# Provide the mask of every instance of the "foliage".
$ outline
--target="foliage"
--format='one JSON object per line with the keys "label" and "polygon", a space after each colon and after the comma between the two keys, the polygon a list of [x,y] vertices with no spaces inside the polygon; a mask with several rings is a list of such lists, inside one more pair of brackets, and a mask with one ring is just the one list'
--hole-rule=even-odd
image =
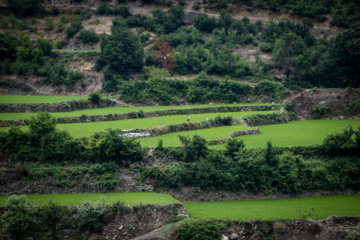
{"label": "foliage", "polygon": [[18,45],[15,37],[11,34],[7,32],[0,32],[0,47],[1,45],[0,52],[0,60],[4,60],[6,59],[13,60],[16,58],[17,46]]}
{"label": "foliage", "polygon": [[40,49],[44,54],[44,55],[48,56],[51,55],[51,52],[53,48],[53,45],[51,41],[46,39],[40,38],[38,38],[37,41],[37,45],[38,49]]}
{"label": "foliage", "polygon": [[83,27],[81,20],[82,19],[78,16],[73,16],[72,20],[71,21],[71,26],[66,29],[67,35],[69,37],[74,37]]}
{"label": "foliage", "polygon": [[132,163],[137,161],[141,161],[143,157],[143,154],[141,146],[134,138],[126,138],[122,136],[122,132],[119,130],[114,130],[108,129],[105,133],[101,134],[98,138],[92,138],[90,143],[92,159],[97,162],[114,162],[120,165],[124,166],[128,166]]}
{"label": "foliage", "polygon": [[95,104],[99,104],[102,96],[101,97],[101,93],[99,91],[95,91],[95,92],[90,93],[89,98],[90,101]]}
{"label": "foliage", "polygon": [[41,222],[50,229],[52,238],[56,238],[57,234],[56,232],[58,224],[60,224],[64,216],[64,212],[61,206],[51,201],[50,202],[50,203],[42,208],[41,211]]}
{"label": "foliage", "polygon": [[102,40],[101,45],[101,57],[109,62],[109,66],[112,71],[125,75],[128,75],[129,68],[133,68],[137,69],[142,68],[143,64],[142,60],[144,55],[144,52],[139,39],[138,36],[134,35],[129,29],[125,27],[125,22],[118,18],[113,21],[113,25],[111,29],[112,35],[106,37]]}
{"label": "foliage", "polygon": [[211,220],[190,220],[185,222],[175,229],[172,235],[177,237],[176,238],[176,239],[183,240],[205,240],[220,239],[221,237],[221,230],[224,226],[224,224],[223,223]]}
{"label": "foliage", "polygon": [[325,105],[317,105],[313,107],[312,116],[315,119],[320,119],[324,117],[328,117],[332,115],[334,112],[334,108],[333,106]]}
{"label": "foliage", "polygon": [[183,150],[184,158],[183,156],[184,161],[188,162],[192,162],[197,161],[201,158],[206,157],[208,149],[206,145],[206,139],[201,137],[198,135],[194,135],[192,139],[179,135],[179,138],[183,146]]}
{"label": "foliage", "polygon": [[104,199],[101,201],[99,201],[95,203],[91,203],[90,201],[85,201],[83,202],[83,206],[78,209],[76,213],[72,216],[77,226],[84,229],[88,229],[92,231],[97,231],[101,229],[107,222],[107,215],[110,211],[110,209],[105,205],[105,201]]}
{"label": "foliage", "polygon": [[8,0],[8,6],[11,11],[18,15],[23,17],[41,15],[45,13],[45,9],[43,5],[41,0]]}
{"label": "foliage", "polygon": [[240,151],[245,148],[245,144],[244,144],[243,140],[239,140],[235,138],[231,139],[229,139],[226,144],[225,148],[226,148],[225,156],[229,157],[233,159],[234,159],[237,154],[239,154],[239,150]]}
{"label": "foliage", "polygon": [[14,238],[22,239],[37,226],[36,210],[34,204],[23,195],[19,196],[10,196],[4,205],[5,209],[5,213],[1,216],[1,220],[4,232],[11,234]]}
{"label": "foliage", "polygon": [[281,84],[274,82],[266,80],[262,80],[259,84],[256,85],[254,91],[256,95],[260,96],[262,95],[267,97],[272,101],[278,101],[282,100],[285,94],[285,89]]}
{"label": "foliage", "polygon": [[79,40],[85,44],[91,44],[91,45],[96,43],[99,41],[99,37],[96,34],[94,30],[82,30],[79,35]]}

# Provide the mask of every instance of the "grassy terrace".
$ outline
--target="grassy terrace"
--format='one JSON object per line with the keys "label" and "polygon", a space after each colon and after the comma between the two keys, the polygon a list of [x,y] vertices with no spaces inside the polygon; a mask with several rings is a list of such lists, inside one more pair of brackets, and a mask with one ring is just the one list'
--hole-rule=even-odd
{"label": "grassy terrace", "polygon": [[[277,146],[307,146],[311,145],[322,144],[323,140],[327,135],[342,131],[345,128],[350,125],[355,129],[360,128],[360,120],[310,120],[306,121],[293,121],[286,124],[280,124],[257,126],[262,134],[256,135],[250,135],[238,137],[238,139],[242,139],[247,147],[266,147],[267,141],[271,140],[272,143]],[[209,147],[213,149],[225,149],[225,145],[215,145]]]}
{"label": "grassy terrace", "polygon": [[[93,135],[96,132],[103,131],[109,128],[126,130],[129,129],[139,129],[159,127],[163,124],[168,125],[179,124],[187,122],[187,115],[173,115],[169,116],[165,116],[146,118],[111,121],[96,122],[84,123],[60,124],[56,125],[58,129],[69,131],[73,136],[78,137],[85,137]],[[198,122],[206,120],[206,118],[213,119],[217,116],[226,116],[239,117],[256,113],[265,113],[263,114],[274,112],[272,111],[262,111],[254,112],[251,111],[247,112],[234,112],[216,113],[196,114],[190,115],[191,119],[189,120],[192,122]],[[9,127],[0,128],[0,131],[6,131],[10,129]],[[29,128],[23,125],[20,129],[26,130]],[[242,126],[240,126],[233,126],[238,128]]]}
{"label": "grassy terrace", "polygon": [[[92,109],[80,110],[69,112],[50,113],[54,118],[65,117],[77,117],[83,115],[91,116],[92,115],[98,115],[117,114],[134,112],[138,112],[139,110],[143,110],[144,112],[159,111],[174,109],[176,110],[181,109],[206,108],[215,107],[238,106],[257,106],[272,105],[270,104],[205,104],[201,105],[197,105],[165,106],[153,106],[131,107],[127,106],[117,107],[112,107]],[[37,116],[37,113],[0,113],[0,120],[8,120],[25,119],[29,119],[33,116]],[[20,98],[17,103],[23,103],[26,98],[22,100]],[[15,98],[14,98],[8,102],[17,100]],[[3,100],[0,97],[0,103],[2,103],[1,100]],[[41,97],[49,97],[47,96],[38,96]],[[44,98],[44,101],[48,99]],[[14,95],[8,95],[11,96],[16,96]],[[0,95],[2,97],[5,95]]]}
{"label": "grassy terrace", "polygon": [[46,103],[56,103],[60,101],[65,101],[78,99],[78,100],[82,99],[86,99],[89,97],[87,96],[54,96],[34,95],[0,95],[0,104],[25,104]]}
{"label": "grassy terrace", "polygon": [[139,140],[142,146],[151,147],[156,147],[160,139],[163,140],[163,147],[177,147],[182,145],[178,137],[179,135],[186,136],[192,136],[196,134],[206,139],[207,141],[216,140],[228,137],[232,133],[238,131],[242,131],[252,129],[252,128],[246,126],[240,125],[233,126],[224,126],[207,129],[188,131],[176,132],[163,135],[158,137],[154,137],[140,138]]}
{"label": "grassy terrace", "polygon": [[[129,192],[125,193],[83,193],[61,194],[34,194],[26,195],[29,199],[33,201],[35,205],[47,205],[51,201],[58,204],[63,205],[69,206],[78,205],[82,205],[83,200],[88,200],[94,202],[101,200],[103,198],[105,198],[107,204],[111,205],[114,202],[118,200],[124,201],[126,206],[127,205],[156,204],[177,203],[181,203],[175,199],[171,196],[167,194],[161,194],[150,192]],[[0,206],[3,206],[9,196],[0,195]]]}
{"label": "grassy terrace", "polygon": [[[348,216],[360,216],[360,195],[352,195],[348,196],[330,196],[310,197],[298,198],[278,199],[256,200],[229,201],[213,202],[189,202],[184,204],[190,217],[206,219],[221,219],[244,220],[287,219],[302,219],[309,211],[312,215],[307,218],[315,219],[314,218],[322,219],[333,215]],[[310,209],[314,208],[314,212]]]}

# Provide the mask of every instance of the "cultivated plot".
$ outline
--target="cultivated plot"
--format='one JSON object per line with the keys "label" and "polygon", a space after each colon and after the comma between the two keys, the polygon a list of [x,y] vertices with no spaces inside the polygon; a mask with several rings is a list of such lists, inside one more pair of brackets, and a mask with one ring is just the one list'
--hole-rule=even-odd
{"label": "cultivated plot", "polygon": [[[47,205],[51,201],[58,204],[68,206],[78,205],[82,205],[82,201],[90,201],[94,202],[99,201],[104,197],[106,204],[110,205],[114,202],[121,200],[127,205],[155,204],[180,203],[178,200],[174,199],[171,195],[165,194],[161,194],[150,192],[127,192],[125,193],[82,193],[60,194],[34,194],[26,195],[29,199],[33,201],[35,205]],[[9,196],[0,195],[0,206],[3,206]]]}
{"label": "cultivated plot", "polygon": [[[186,109],[203,108],[220,107],[253,106],[259,106],[272,105],[270,104],[205,104],[201,105],[193,105],[171,106],[153,106],[145,107],[147,106],[137,107],[122,106],[120,107],[111,107],[91,109],[80,110],[68,112],[55,112],[50,114],[55,118],[64,117],[78,117],[84,115],[90,116],[95,115],[121,114],[125,113],[136,112],[142,110],[145,112],[157,111],[174,110]],[[34,116],[35,116],[39,113],[0,113],[0,120],[10,120],[25,119],[29,119]],[[0,104],[2,103],[0,98]],[[3,96],[5,95],[0,95],[0,97]],[[48,95],[44,97],[49,97]]]}
{"label": "cultivated plot", "polygon": [[215,202],[189,202],[184,204],[184,205],[188,212],[189,216],[196,218],[209,219],[221,219],[244,220],[287,219],[301,219],[303,218],[320,219],[326,218],[333,215],[346,216],[360,216],[360,195],[343,195],[339,196],[328,196],[310,197],[298,198],[278,199],[256,200],[227,201]]}
{"label": "cultivated plot", "polygon": [[[271,141],[273,145],[278,146],[290,147],[293,146],[307,146],[321,144],[326,136],[338,132],[340,132],[348,126],[352,126],[355,130],[360,127],[360,120],[309,120],[307,121],[293,121],[286,124],[280,124],[257,126],[262,134],[256,135],[248,135],[239,137],[237,138],[243,140],[247,147],[266,147],[268,141]],[[216,149],[225,149],[225,144],[213,145],[209,148]]]}
{"label": "cultivated plot", "polygon": [[77,100],[86,99],[90,97],[86,96],[54,96],[34,95],[0,95],[0,104],[25,104],[46,103],[56,103],[60,101]]}
{"label": "cultivated plot", "polygon": [[[65,130],[71,133],[72,136],[77,137],[87,137],[92,135],[96,132],[104,131],[109,128],[116,129],[126,130],[133,129],[141,129],[148,128],[161,127],[164,122],[165,126],[184,123],[187,122],[187,115],[169,115],[171,116],[166,116],[146,118],[131,119],[115,121],[92,122],[86,123],[57,124],[57,128],[61,130]],[[197,122],[204,121],[207,119],[213,119],[218,116],[231,116],[235,118],[241,117],[246,115],[257,114],[267,114],[275,111],[259,111],[255,112],[251,111],[245,111],[243,112],[227,112],[217,113],[195,114],[190,115],[190,122]],[[7,131],[11,128],[5,127],[0,129],[0,131]],[[22,126],[21,129],[26,130],[29,128],[25,126]]]}

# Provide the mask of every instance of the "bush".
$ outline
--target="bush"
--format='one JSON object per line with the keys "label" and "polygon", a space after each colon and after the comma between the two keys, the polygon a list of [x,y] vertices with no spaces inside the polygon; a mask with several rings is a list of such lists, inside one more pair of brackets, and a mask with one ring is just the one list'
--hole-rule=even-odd
{"label": "bush", "polygon": [[67,31],[67,35],[68,37],[72,37],[74,36],[83,28],[81,20],[79,16],[74,16],[73,20],[72,18],[71,26],[67,28],[66,33]]}
{"label": "bush", "polygon": [[1,220],[4,232],[9,234],[19,239],[23,238],[30,232],[36,228],[38,223],[36,216],[36,210],[34,204],[23,195],[19,196],[13,196],[15,195],[9,197],[5,204],[4,203],[5,213],[1,216]]}
{"label": "bush", "polygon": [[43,207],[41,210],[41,217],[42,223],[50,229],[50,233],[51,239],[57,239],[58,235],[56,231],[57,229],[57,225],[60,224],[63,218],[64,214],[64,212],[62,208],[59,204],[54,203],[51,201],[48,205]]}
{"label": "bush", "polygon": [[100,57],[101,58],[98,58],[96,62],[94,67],[97,72],[101,71],[102,70],[104,66],[106,66],[107,63],[106,60]]}
{"label": "bush", "polygon": [[38,49],[40,49],[44,54],[45,55],[49,56],[50,54],[51,56],[51,52],[53,48],[53,45],[51,41],[46,39],[40,38],[38,38],[37,41],[37,45]]}
{"label": "bush", "polygon": [[89,201],[84,201],[83,206],[78,209],[76,213],[72,216],[75,222],[77,227],[84,229],[87,229],[93,231],[97,231],[101,229],[107,223],[107,219],[106,217],[110,210],[105,204],[105,200],[100,201],[94,204]]}
{"label": "bush", "polygon": [[79,38],[82,43],[87,44],[94,44],[98,42],[99,41],[99,37],[96,34],[94,30],[82,30],[79,35]]}
{"label": "bush", "polygon": [[221,239],[221,232],[222,224],[218,223],[213,220],[191,220],[186,222],[179,227],[174,231],[173,236],[176,236],[176,239],[181,240],[208,240]]}
{"label": "bush", "polygon": [[92,103],[97,104],[99,104],[101,99],[101,93],[98,91],[94,91],[96,92],[92,92],[89,96],[89,99]]}

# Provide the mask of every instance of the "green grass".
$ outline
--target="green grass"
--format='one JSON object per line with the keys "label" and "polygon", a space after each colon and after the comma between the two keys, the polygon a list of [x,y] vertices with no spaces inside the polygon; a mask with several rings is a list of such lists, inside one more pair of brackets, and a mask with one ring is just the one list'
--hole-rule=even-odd
{"label": "green grass", "polygon": [[[74,100],[76,99],[80,100],[81,99],[86,99],[89,97],[87,96],[53,96],[33,95],[0,95],[0,104],[23,104],[44,103],[56,103],[60,101]],[[0,120],[4,120],[6,119],[2,119],[0,116]],[[5,115],[8,114],[7,112]]]}
{"label": "green grass", "polygon": [[256,200],[229,201],[215,202],[189,202],[184,204],[190,217],[205,219],[221,219],[244,220],[286,219],[301,219],[306,213],[306,211],[311,212],[312,207],[315,211],[309,218],[313,219],[317,218],[322,219],[333,215],[348,216],[360,216],[360,195],[351,195],[349,196],[330,196],[310,197],[298,198],[278,199]]}
{"label": "green grass", "polygon": [[[94,202],[101,200],[104,197],[108,205],[110,205],[114,202],[118,200],[124,201],[126,205],[154,204],[180,203],[178,200],[174,199],[171,195],[165,194],[161,194],[150,192],[128,192],[124,193],[83,193],[61,194],[36,194],[26,195],[29,199],[33,201],[35,205],[47,205],[51,201],[52,201],[61,205],[71,206],[74,205],[82,205],[82,201],[87,200]],[[0,198],[0,206],[3,206],[9,196],[1,195]]]}
{"label": "green grass", "polygon": [[[165,116],[148,118],[132,119],[113,121],[94,122],[84,123],[61,124],[57,124],[57,128],[61,130],[65,130],[70,132],[72,136],[77,137],[87,137],[93,135],[95,132],[104,131],[109,128],[126,130],[139,128],[138,129],[159,127],[163,124],[168,125],[179,124],[187,122],[187,115],[171,115],[169,116]],[[196,114],[190,115],[191,119],[190,118],[191,122],[197,122],[206,120],[206,118],[213,119],[217,116],[226,116],[240,117],[246,115],[252,114],[255,112],[226,112],[224,113],[214,113]],[[8,131],[11,127],[0,128],[0,131]],[[21,129],[25,131],[29,128],[26,126],[22,126]],[[267,113],[270,111],[265,111],[263,112],[259,111],[258,113]]]}
{"label": "green grass", "polygon": [[[120,114],[122,113],[137,112],[143,110],[144,112],[159,111],[174,109],[177,110],[181,109],[204,108],[216,107],[237,106],[245,106],[270,105],[268,104],[204,104],[202,105],[193,105],[171,106],[153,106],[145,107],[147,106],[139,107],[130,107],[126,106],[118,107],[112,107],[92,109],[80,110],[69,112],[50,113],[56,118],[63,117],[77,117],[83,115],[88,115],[86,116],[95,115]],[[0,120],[30,119],[32,116],[36,116],[38,113],[0,113]],[[0,95],[0,105],[4,100],[4,104],[9,103],[32,103],[30,102],[26,102],[26,98],[22,99],[23,95]],[[50,100],[53,97],[59,97],[57,96],[24,96],[27,97],[49,97]],[[18,100],[17,97],[13,99],[8,99],[4,96],[20,96]],[[73,97],[67,100],[76,98],[80,99],[79,97]],[[39,103],[38,101],[33,103]],[[86,96],[82,98],[87,98]],[[57,102],[56,100],[52,102]],[[11,102],[16,101],[18,102]]]}
{"label": "green grass", "polygon": [[[266,147],[266,143],[270,141],[277,146],[285,146],[289,147],[294,146],[305,146],[322,144],[323,141],[326,136],[333,133],[340,132],[348,126],[351,125],[354,129],[358,129],[360,126],[360,120],[309,120],[307,121],[293,121],[286,124],[280,124],[257,126],[262,134],[256,135],[250,135],[238,137],[238,139],[242,139],[247,147]],[[216,149],[225,149],[225,145],[214,145],[209,148]]]}
{"label": "green grass", "polygon": [[182,145],[178,137],[179,135],[186,136],[192,136],[196,134],[207,139],[208,141],[220,139],[228,137],[232,133],[238,131],[248,130],[252,128],[246,126],[240,125],[233,126],[225,126],[207,129],[196,130],[190,131],[176,132],[163,135],[156,137],[140,138],[139,140],[142,146],[151,147],[156,147],[159,140],[163,140],[163,147],[177,147]]}

